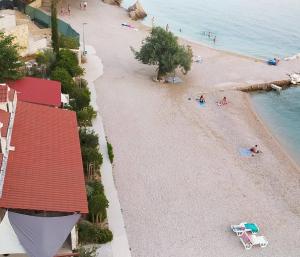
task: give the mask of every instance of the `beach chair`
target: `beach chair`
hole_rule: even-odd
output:
[[[268,242],[264,236],[258,236],[254,235],[249,232],[246,231],[242,233],[240,237],[239,235],[240,240],[244,246],[245,249],[248,250],[252,248],[253,246],[258,245],[263,248],[267,246],[268,244]]]
[[[231,230],[239,236],[244,232],[247,231],[252,233],[253,234],[257,234],[259,231],[259,227],[254,223],[243,222],[238,225],[231,225]]]

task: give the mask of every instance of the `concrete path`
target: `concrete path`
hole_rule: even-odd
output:
[[[103,158],[103,163],[101,168],[102,182],[104,186],[105,193],[109,202],[109,207],[107,211],[109,227],[113,233],[113,241],[97,250],[97,256],[106,257],[131,257],[128,241],[123,218],[116,188],[114,183],[112,171],[112,166],[109,159],[107,151],[107,143],[104,129],[102,119],[100,115],[96,100],[97,100],[96,90],[93,82],[103,74],[103,66],[100,58],[96,54],[95,49],[91,46],[86,46],[87,54],[87,63],[82,66],[85,68],[86,73],[84,77],[88,82],[88,85],[91,92],[91,104],[97,113],[97,118],[93,122],[93,128],[99,136],[99,142],[100,148]]]

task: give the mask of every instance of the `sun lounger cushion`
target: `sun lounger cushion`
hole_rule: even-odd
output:
[[[251,230],[251,232],[255,233],[259,232],[259,229],[256,224],[252,223],[245,223],[244,225],[246,229]]]

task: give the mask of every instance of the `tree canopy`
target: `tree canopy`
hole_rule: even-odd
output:
[[[5,82],[9,80],[14,80],[18,79],[22,77],[22,73],[20,69],[23,65],[21,61],[20,60],[20,56],[18,52],[20,48],[17,44],[14,43],[14,37],[10,35],[5,36],[3,32],[0,32],[0,83]]]
[[[140,51],[136,51],[132,48],[136,59],[140,61],[144,64],[157,65],[158,69],[157,79],[160,79],[167,74],[176,70],[176,68],[180,68],[184,75],[191,69],[192,59],[193,54],[190,46],[179,45],[177,37],[173,35],[173,33],[167,31],[160,27],[154,27],[152,30],[150,35],[142,42],[142,46]]]

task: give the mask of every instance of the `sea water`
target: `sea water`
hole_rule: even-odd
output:
[[[262,119],[268,126],[272,133],[276,136],[279,141],[294,159],[300,164],[300,87],[296,88],[291,88],[284,90],[279,93],[273,91],[269,92],[256,93],[252,94],[252,98],[254,105],[254,107],[259,114]]]
[[[155,25],[163,26],[164,27],[168,24],[171,31],[183,37],[204,43],[213,47],[263,59],[267,59],[277,57],[281,58],[295,55],[300,52],[300,0],[139,0],[149,16],[144,21],[147,25],[151,25],[153,16]],[[127,7],[137,0],[123,0],[123,6]],[[215,44],[213,40],[216,35]],[[207,35],[210,31],[210,37]]]

